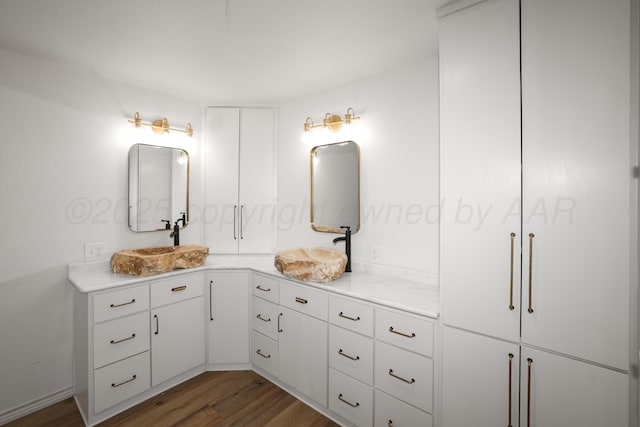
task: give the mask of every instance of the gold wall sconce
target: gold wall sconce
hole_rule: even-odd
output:
[[[171,131],[175,131],[184,133],[190,137],[193,135],[193,130],[190,123],[187,123],[186,129],[175,128],[170,126],[168,122],[167,118],[159,119],[154,121],[150,123],[142,121],[138,112],[136,112],[133,120],[129,120],[128,119],[129,123],[133,123],[136,127],[147,126],[151,127],[152,131],[157,134],[169,133]]]
[[[338,132],[341,128],[343,124],[350,124],[354,120],[358,120],[361,118],[355,115],[355,110],[349,106],[343,120],[339,115],[335,115],[331,113],[326,113],[322,123],[314,124],[313,120],[309,117],[307,117],[304,126],[304,131],[309,133],[312,129],[320,127],[327,129],[333,132]]]

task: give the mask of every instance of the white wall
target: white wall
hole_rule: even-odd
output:
[[[134,234],[127,227],[127,156],[129,147],[137,142],[185,148],[191,155],[191,203],[201,205],[200,131],[201,109],[197,103],[178,99],[107,80],[80,66],[26,57],[6,50],[0,50],[0,126],[2,130],[0,160],[0,222],[2,230],[0,240],[0,418],[10,410],[72,386],[72,303],[73,287],[66,280],[68,263],[83,261],[85,242],[106,242],[108,254],[124,248],[173,244],[168,232]],[[180,135],[153,136],[148,128],[136,130],[127,122],[137,110],[145,120],[167,117],[172,125],[182,127],[191,121],[196,131],[192,140]],[[194,214],[192,223],[182,234],[183,242],[200,243],[201,227]]]
[[[321,93],[296,99],[282,104],[279,111],[278,146],[278,220],[277,247],[281,249],[299,246],[331,246],[335,234],[319,233],[312,231],[309,224],[310,183],[309,152],[314,145],[352,139],[361,146],[361,231],[352,237],[352,257],[355,262],[371,262],[371,251],[374,246],[384,248],[384,258],[379,264],[424,273],[435,281],[438,270],[439,143],[438,122],[438,85],[437,62],[435,58],[418,65],[384,74]],[[353,107],[361,119],[354,134],[339,134],[312,141],[301,142],[305,120],[308,115],[318,124],[327,112],[344,116],[348,107]]]

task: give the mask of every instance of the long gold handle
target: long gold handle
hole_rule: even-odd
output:
[[[338,316],[352,321],[357,321],[361,320],[359,316],[356,318],[348,316],[343,314],[343,312],[340,312]]]
[[[239,230],[240,232],[240,239],[243,239],[243,219],[244,205],[241,205],[240,208]]]
[[[307,300],[299,297],[297,297],[296,296],[295,301],[302,304],[307,304],[308,302]]]
[[[343,396],[341,392],[338,397],[339,400],[350,406],[354,408],[359,407],[359,403],[357,402],[354,404],[343,398]]]
[[[212,321],[214,320],[213,311],[213,280],[210,280],[210,321]]]
[[[182,286],[175,287],[170,290],[173,292],[178,292],[183,291],[187,289],[187,287],[186,285],[182,285]]]
[[[278,315],[277,324],[277,329],[279,333],[283,332],[283,331],[280,326],[280,319],[282,315],[283,317],[283,313],[279,313]]]
[[[512,365],[514,356],[511,352],[508,355],[509,360],[508,381],[508,418],[508,427],[512,427]]]
[[[412,379],[408,380],[405,378],[403,378],[403,377],[393,373],[393,369],[389,369],[389,370],[388,374],[393,377],[406,383],[411,384],[415,383],[416,382],[415,379],[411,378]]]
[[[156,326],[156,331],[153,333],[156,335],[160,334],[159,333],[159,323],[158,316],[156,315],[154,315]]]
[[[112,308],[115,308],[124,306],[129,305],[135,303],[136,300],[135,299],[131,299],[131,301],[119,304],[110,304],[111,309]]]
[[[255,289],[266,292],[270,292],[271,290],[271,288],[266,288],[266,289],[261,287],[261,285],[259,285],[255,287],[257,288]]]
[[[270,322],[271,320],[270,318],[266,319],[262,317],[260,313],[256,316],[256,317],[261,320],[265,322]]]
[[[237,224],[236,220],[237,216],[237,205],[234,205],[234,211],[233,218],[234,222],[233,225],[233,236],[234,240],[237,240],[237,235],[236,230]]]
[[[359,356],[354,357],[349,355],[345,353],[344,353],[342,349],[339,349],[338,354],[351,360],[355,361],[360,360]]]
[[[528,312],[533,313],[534,311],[532,307],[532,275],[533,253],[533,240],[535,236],[532,232],[529,235],[529,270],[528,274],[529,286],[529,301]]]
[[[512,232],[510,235],[511,239],[510,252],[510,273],[509,292],[510,296],[509,297],[509,310],[514,310],[513,299],[513,287],[514,265],[514,243],[516,234]]]
[[[527,392],[527,427],[530,427],[531,423],[530,424],[531,414],[531,368],[533,361],[531,358],[527,358],[528,366],[528,371]]]
[[[111,387],[116,388],[128,383],[132,382],[132,381],[136,380],[137,376],[134,374],[131,378],[122,382],[115,384],[117,383],[113,383],[112,382]]]
[[[389,328],[389,332],[405,337],[410,338],[415,338],[416,336],[416,334],[415,333],[411,333],[410,335],[405,333],[396,331],[391,325]]]
[[[256,352],[258,355],[264,358],[269,358],[272,356],[270,355],[266,355],[262,353],[260,349],[259,348]]]
[[[110,343],[112,344],[116,344],[124,342],[132,339],[136,337],[136,335],[134,332],[131,336],[123,339],[117,340],[111,340]]]

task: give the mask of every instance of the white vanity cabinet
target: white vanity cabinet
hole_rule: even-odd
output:
[[[274,152],[275,130],[275,111],[271,108],[242,108],[210,107],[206,110],[205,137],[205,207],[204,213],[205,235],[205,242],[211,253],[273,253],[273,218],[275,207],[274,197],[275,185]]]

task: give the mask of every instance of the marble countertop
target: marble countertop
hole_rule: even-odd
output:
[[[69,264],[68,279],[79,291],[85,293],[106,290],[120,286],[129,285],[151,280],[155,280],[198,271],[206,271],[220,269],[245,269],[274,276],[279,279],[291,281],[337,294],[343,295],[432,318],[439,318],[439,299],[438,286],[426,281],[387,272],[372,271],[365,266],[354,266],[352,273],[345,273],[340,279],[327,283],[303,282],[283,276],[273,265],[273,255],[210,255],[202,266],[151,276],[140,277],[111,272],[108,261]]]

